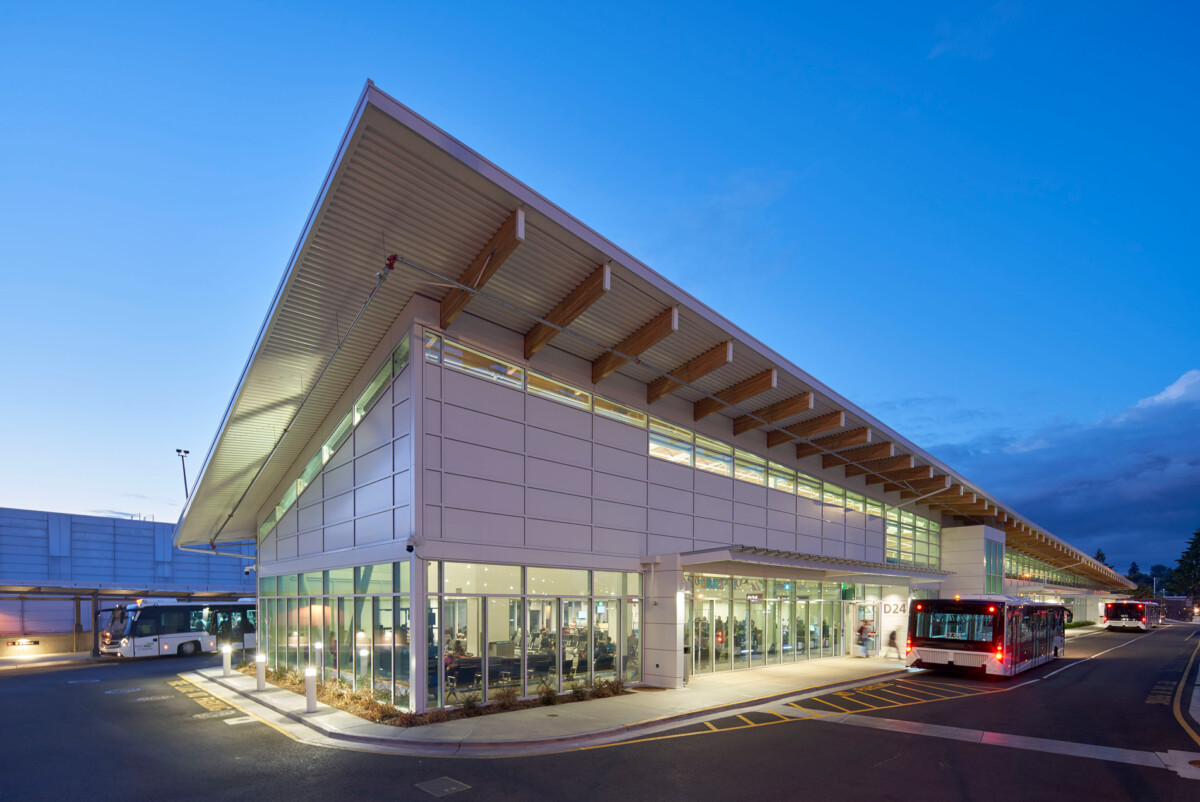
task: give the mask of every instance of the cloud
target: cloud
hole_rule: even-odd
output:
[[[1022,437],[993,433],[965,442],[934,447],[929,450],[1021,515],[1090,554],[1101,547],[1122,572],[1133,559],[1145,566],[1160,562],[1173,566],[1187,539],[1200,523],[1200,370],[1192,370],[1158,394],[1139,401],[1119,414],[1091,424],[1050,424]]]
[[[88,511],[89,514],[103,517],[120,518],[132,518],[136,513],[126,511],[107,509],[93,509]]]
[[[1143,409],[1164,404],[1172,404],[1184,401],[1200,401],[1200,370],[1194,369],[1188,371],[1171,385],[1157,395],[1141,400],[1136,404],[1135,409]]]

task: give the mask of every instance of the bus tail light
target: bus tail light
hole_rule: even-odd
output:
[[[1003,662],[1004,658],[1004,654],[1002,649],[997,649],[995,653],[995,659],[1000,662]]]
[[[910,636],[906,640],[906,655],[912,653],[912,640]]]

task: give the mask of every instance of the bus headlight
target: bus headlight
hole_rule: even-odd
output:
[[[128,645],[128,638],[123,638],[120,643],[120,647],[124,647]]]

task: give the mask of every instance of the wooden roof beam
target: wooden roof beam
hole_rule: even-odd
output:
[[[891,479],[899,481],[907,481],[915,479],[927,479],[932,477],[933,473],[932,466],[918,466],[909,468],[875,471]]]
[[[868,426],[815,439],[810,443],[804,443],[796,445],[796,458],[800,459],[827,451],[834,451],[868,444],[871,442],[872,432]]]
[[[597,383],[617,370],[629,360],[624,354],[635,358],[664,339],[679,328],[679,315],[678,306],[672,306],[661,313],[647,323],[643,327],[620,342],[613,351],[606,352],[592,363],[592,383]]]
[[[907,483],[911,488],[924,494],[936,490],[944,489],[949,487],[951,482],[950,477],[946,475],[940,475],[925,479],[919,479],[909,480]]]
[[[493,235],[459,278],[459,283],[478,290],[483,287],[492,276],[525,238],[525,211],[518,207]],[[440,306],[440,325],[443,330],[447,328],[468,304],[472,296],[467,290],[456,287],[449,290],[442,300]]]
[[[822,461],[822,468],[827,469],[844,465],[886,458],[894,456],[894,444],[890,442],[882,442],[869,445],[839,454],[824,454]]]
[[[876,460],[865,466],[847,465],[845,470],[847,477],[859,476],[872,472],[880,472],[886,470],[890,470],[915,467],[915,458],[910,455],[898,455],[892,457]]]
[[[768,432],[767,437],[768,448],[800,438],[807,438],[845,426],[845,412],[840,410],[823,415],[780,429]]]
[[[707,416],[716,413],[726,405],[738,404],[777,387],[777,371],[773,368],[769,369],[718,392],[713,394],[714,398],[702,398],[693,404],[693,412],[694,420],[698,421]]]
[[[693,382],[733,361],[733,341],[729,340],[710,349],[670,372],[670,377],[660,377],[650,382],[647,387],[647,403],[652,404],[671,394],[687,383]]]
[[[556,305],[544,318],[550,325],[540,322],[527,332],[524,338],[524,357],[528,360],[560,333],[560,329],[568,326],[611,289],[611,264],[606,262],[598,268]]]
[[[745,432],[761,427],[765,423],[770,424],[813,409],[814,401],[812,393],[807,391],[758,410],[752,416],[748,415],[738,417],[734,421],[734,434],[739,435]]]

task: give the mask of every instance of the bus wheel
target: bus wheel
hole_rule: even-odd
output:
[[[199,645],[196,641],[182,643],[178,648],[178,655],[185,657],[195,656],[199,651]]]

